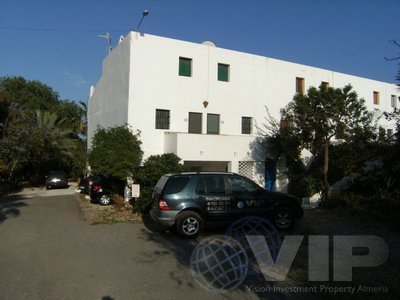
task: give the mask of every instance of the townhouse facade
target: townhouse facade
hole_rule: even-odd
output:
[[[273,117],[279,120],[281,111],[293,98],[296,93],[305,92],[312,86],[318,87],[322,84],[337,88],[351,84],[360,98],[364,98],[369,110],[390,111],[398,105],[400,93],[396,85],[313,67],[256,55],[218,48],[210,40],[199,44],[135,32],[132,32],[120,39],[119,45],[104,59],[102,75],[96,86],[91,88],[88,106],[88,149],[97,126],[108,127],[127,124],[141,132],[142,147],[145,158],[151,155],[167,153],[174,153],[179,156],[186,167],[193,171],[232,171],[246,176],[265,186],[277,183],[277,189],[284,189],[285,182],[271,165],[265,147],[257,141],[258,129],[265,123],[266,107]],[[391,134],[394,126],[382,118],[381,124]]]

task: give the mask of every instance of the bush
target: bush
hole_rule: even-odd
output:
[[[148,158],[143,164],[142,168],[139,170],[138,177],[139,182],[146,188],[153,188],[156,184],[160,177],[165,174],[171,173],[175,173],[184,171],[184,166],[180,163],[181,159],[176,155],[171,153],[159,155],[153,155]]]
[[[151,208],[152,202],[152,192],[153,190],[149,188],[145,188],[141,190],[141,193],[140,197],[135,200],[133,207],[134,207],[134,211],[138,213],[145,214],[149,212]]]
[[[313,195],[319,191],[319,184],[318,180],[314,177],[310,175],[299,174],[291,177],[288,187],[288,193],[296,196],[301,198],[304,197],[309,197]]]
[[[157,155],[153,155],[148,158],[144,163],[137,175],[139,183],[141,184],[141,196],[137,198],[134,204],[134,209],[135,211],[143,214],[148,213],[151,208],[152,202],[152,193],[154,188],[161,176],[165,174],[171,173],[175,173],[184,171],[184,166],[180,163],[181,159],[173,153],[167,153],[169,154]]]
[[[141,162],[143,153],[140,147],[141,143],[139,139],[139,133],[133,133],[129,127],[125,126],[119,126],[105,129],[101,127],[98,127],[93,138],[92,147],[89,153],[88,160],[93,172],[96,174],[105,174],[124,180],[129,176],[136,172]]]
[[[373,216],[385,221],[390,226],[400,230],[400,222],[398,217],[398,213],[400,210],[400,190],[390,190],[383,188],[384,184],[374,186],[373,182],[367,180],[364,178],[356,182],[355,185],[346,191],[340,192],[334,192],[330,194],[327,200],[323,205],[324,208],[333,208],[340,207],[350,209],[358,212],[362,212]],[[365,187],[365,190],[360,190],[361,185]],[[368,181],[371,185],[367,187]],[[373,191],[374,187],[377,190]]]

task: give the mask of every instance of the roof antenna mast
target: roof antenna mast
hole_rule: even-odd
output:
[[[149,12],[148,10],[144,10],[142,14],[142,17],[136,29],[136,31],[137,33],[143,20],[145,16],[146,16],[150,13]]]
[[[108,50],[108,54],[112,51],[111,42],[111,36],[109,32],[105,32],[107,33],[104,35],[98,35],[98,37],[105,38],[107,40]]]

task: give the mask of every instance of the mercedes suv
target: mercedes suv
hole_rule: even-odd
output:
[[[284,193],[267,191],[249,179],[234,173],[218,172],[187,172],[189,173],[168,174],[161,177],[156,185],[152,195],[153,202],[150,214],[153,220],[168,228],[174,228],[181,237],[188,238],[196,238],[201,232],[205,225],[220,223],[230,224],[237,219],[246,216],[258,216],[269,218],[278,229],[288,229],[294,225],[295,220],[303,216],[303,211],[300,199]]]

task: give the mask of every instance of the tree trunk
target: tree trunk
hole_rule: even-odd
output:
[[[322,170],[322,197],[321,202],[323,203],[327,200],[329,193],[330,188],[328,180],[329,159],[329,146],[330,142],[331,141],[327,140],[324,145],[324,156]]]
[[[11,180],[13,176],[14,170],[19,160],[18,157],[15,162],[14,162],[10,171],[8,180],[11,181]]]

